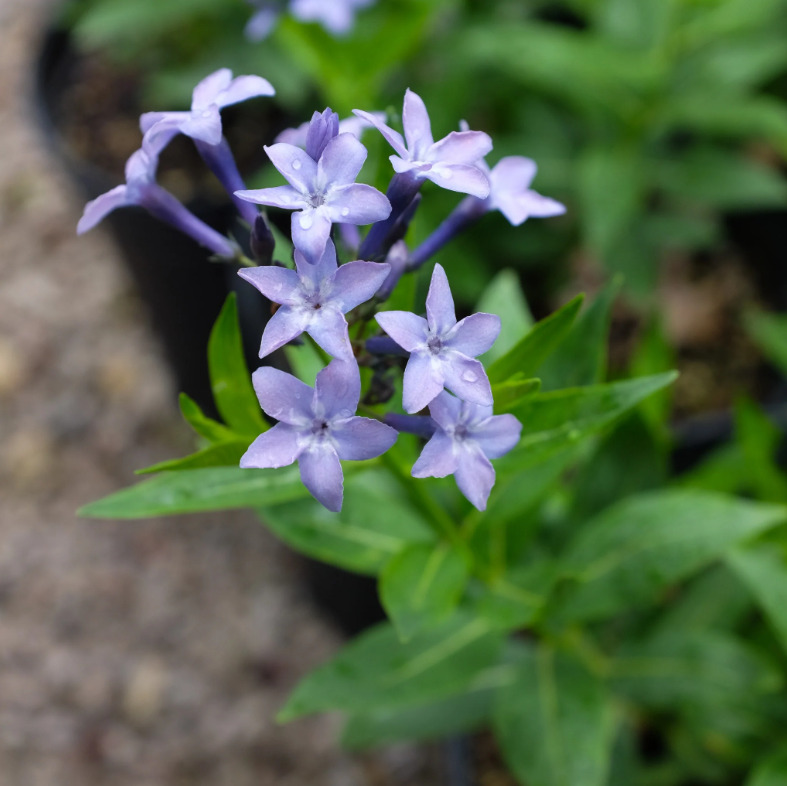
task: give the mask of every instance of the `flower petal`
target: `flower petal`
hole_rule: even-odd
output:
[[[441,364],[434,363],[430,354],[417,352],[411,354],[406,366],[403,378],[403,393],[402,400],[405,411],[411,414],[417,413],[429,404],[443,389],[444,382],[442,372]]]
[[[508,156],[501,159],[492,169],[489,176],[492,187],[493,195],[502,192],[520,193],[524,190],[528,189],[537,172],[537,165],[533,160],[522,156]]]
[[[424,103],[420,96],[408,88],[405,94],[402,117],[402,123],[409,153],[408,158],[413,159],[419,159],[421,151],[425,151],[433,145],[434,141],[432,136],[429,116]]]
[[[424,176],[441,187],[450,190],[471,195],[481,199],[486,199],[490,191],[489,181],[483,171],[477,167],[469,165],[435,164]]]
[[[267,155],[276,168],[287,180],[292,186],[306,196],[313,192],[317,176],[317,163],[301,148],[285,143],[276,143],[264,148]]]
[[[385,124],[380,117],[380,113],[372,113],[355,109],[353,113],[364,120],[377,129],[396,152],[400,156],[405,159],[409,158],[407,148],[401,135],[396,131]]]
[[[244,75],[233,79],[226,89],[216,95],[215,102],[218,107],[222,108],[254,97],[269,96],[275,95],[275,90],[268,80],[256,75]]]
[[[338,186],[354,183],[367,157],[367,151],[364,145],[352,134],[340,134],[331,139],[326,145],[317,164],[317,182],[320,188],[324,188],[330,184]]]
[[[222,138],[222,127],[221,116],[218,107],[212,104],[198,114],[193,114],[180,125],[180,132],[192,138],[203,141],[211,145],[216,145],[220,143]]]
[[[274,303],[293,305],[302,301],[302,289],[299,276],[295,271],[275,266],[267,266],[263,267],[243,268],[238,271],[238,275],[248,282]]]
[[[434,144],[429,151],[428,160],[437,163],[473,165],[489,153],[493,147],[491,138],[486,133],[477,131],[454,131]]]
[[[449,350],[441,354],[442,366],[445,387],[464,401],[487,406],[493,404],[493,398],[489,381],[481,361],[466,357],[465,355]]]
[[[350,361],[354,359],[348,332],[348,324],[343,314],[337,309],[330,307],[323,307],[313,311],[309,323],[305,329],[308,333],[322,349],[334,358]]]
[[[398,431],[376,420],[362,417],[353,417],[333,428],[330,433],[335,442],[339,458],[343,460],[364,460],[374,458],[386,452],[395,442],[398,437]]]
[[[335,359],[319,372],[316,377],[313,410],[316,416],[323,416],[328,419],[338,418],[343,419],[354,416],[359,402],[361,386],[359,369],[354,361],[344,361]]]
[[[278,423],[255,439],[251,445],[241,458],[240,463],[240,468],[276,468],[290,465],[297,459],[301,449],[297,430],[291,426],[283,423]]]
[[[460,422],[463,409],[463,402],[454,396],[444,391],[443,391],[430,403],[429,410],[431,417],[440,428],[446,431],[452,431],[456,425]]]
[[[495,473],[494,469],[479,447],[472,445],[472,441],[465,441],[458,452],[455,476],[458,487],[465,497],[480,511],[485,510],[488,498],[495,481]]]
[[[90,230],[108,214],[117,208],[134,203],[129,201],[126,184],[117,186],[87,203],[84,208],[83,214],[77,225],[77,234],[82,234]]]
[[[457,467],[457,458],[454,446],[454,441],[444,432],[438,430],[425,445],[419,457],[416,461],[411,471],[412,476],[416,478],[433,477],[442,478],[454,473]]]
[[[349,262],[338,268],[333,278],[333,287],[332,298],[344,313],[371,299],[388,276],[390,265],[386,263],[376,263],[357,260]]]
[[[260,358],[265,357],[288,343],[308,329],[309,321],[309,314],[300,309],[294,309],[288,306],[281,306],[267,322],[262,335],[259,353]]]
[[[313,417],[311,407],[313,389],[288,373],[266,366],[257,369],[252,375],[252,383],[262,409],[269,416],[285,423],[302,427],[310,424]]]
[[[306,448],[300,455],[298,461],[302,481],[311,494],[330,511],[337,512],[341,511],[343,496],[343,475],[339,459],[334,448],[325,442],[317,442]]]
[[[410,312],[400,311],[388,311],[376,314],[375,318],[378,323],[392,339],[404,349],[411,352],[425,345],[428,328],[427,320]]]
[[[336,223],[346,223],[358,225],[364,225],[387,219],[391,212],[391,205],[386,196],[371,186],[364,184],[350,184],[330,190],[326,198],[325,207],[332,221]]]
[[[234,196],[249,202],[291,210],[300,210],[308,207],[308,203],[297,189],[289,185],[267,188],[235,191]]]
[[[323,253],[318,262],[311,264],[307,261],[301,252],[296,248],[294,252],[295,263],[298,274],[311,290],[316,292],[326,280],[331,278],[337,271],[337,260],[335,246],[332,240],[328,239]]]
[[[193,91],[191,108],[196,111],[200,111],[206,108],[215,102],[216,97],[229,86],[232,80],[232,71],[228,68],[221,68],[206,77],[196,85]]]
[[[479,312],[463,319],[454,326],[444,338],[444,345],[469,357],[476,357],[486,352],[494,343],[501,329],[501,322],[499,317],[495,315]]]
[[[438,263],[434,267],[429,289],[426,299],[426,309],[428,325],[430,330],[442,336],[447,333],[455,326],[456,322],[454,303],[447,277],[442,266]]]
[[[324,209],[320,208],[316,209],[309,208],[292,214],[291,225],[291,235],[294,246],[301,252],[308,263],[313,264],[319,262],[324,253],[330,234],[332,224]]]
[[[478,444],[488,459],[499,458],[512,450],[519,441],[522,425],[516,417],[510,414],[491,416],[480,429],[473,430],[472,437]]]

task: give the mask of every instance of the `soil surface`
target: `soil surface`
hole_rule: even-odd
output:
[[[133,469],[189,451],[192,446],[176,410],[176,393],[140,305],[107,236],[99,228],[79,239],[74,233],[82,204],[34,124],[32,64],[53,4],[47,0],[0,0],[0,124],[3,154],[0,158],[0,641],[0,782],[5,786],[267,786],[352,786],[441,783],[432,766],[438,753],[404,746],[368,756],[348,756],[337,749],[338,718],[312,718],[280,728],[272,719],[296,681],[340,646],[342,637],[315,611],[300,582],[300,562],[248,515],[192,516],[140,522],[87,521],[74,516],[76,508],[133,481]]]

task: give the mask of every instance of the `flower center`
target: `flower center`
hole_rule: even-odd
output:
[[[323,439],[328,437],[330,429],[329,423],[324,419],[318,418],[313,421],[311,431],[313,436],[319,439]]]
[[[434,355],[439,354],[443,347],[443,343],[440,337],[435,335],[433,335],[428,338],[427,342],[427,346],[430,352]]]
[[[325,204],[325,195],[322,193],[314,193],[310,195],[309,201],[310,207],[317,208]]]

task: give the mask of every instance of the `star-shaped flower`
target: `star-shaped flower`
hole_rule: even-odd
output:
[[[473,131],[452,132],[438,142],[434,142],[429,116],[423,101],[416,93],[408,89],[405,95],[402,118],[404,137],[380,121],[374,114],[355,109],[354,113],[376,127],[397,153],[389,157],[396,173],[409,172],[413,177],[429,179],[443,188],[472,195],[484,200],[489,195],[489,183],[486,176],[476,163],[492,150],[491,138],[483,132]]]
[[[413,467],[411,475],[416,478],[431,477],[444,477],[454,473],[458,487],[465,497],[479,510],[485,510],[488,498],[495,481],[495,472],[489,460],[500,457],[512,449],[519,441],[522,425],[512,414],[493,416],[491,406],[483,406],[460,400],[443,391],[429,405],[430,414],[436,426],[436,430]]]
[[[398,435],[394,429],[376,420],[355,416],[360,396],[360,378],[357,366],[351,362],[335,360],[317,374],[314,390],[291,375],[270,367],[258,368],[251,377],[262,409],[280,422],[255,440],[241,459],[240,466],[244,468],[277,468],[298,461],[302,481],[312,495],[329,510],[337,512],[341,509],[343,497],[343,476],[340,460],[364,460],[379,456],[392,446]]]
[[[386,219],[392,209],[386,197],[374,187],[354,182],[367,156],[366,148],[354,136],[344,133],[330,139],[316,163],[303,149],[282,142],[264,148],[274,165],[288,181],[290,185],[254,190],[237,191],[235,195],[250,202],[298,211],[292,215],[292,239],[295,246],[312,265],[322,258],[333,222],[363,225]]]
[[[222,137],[222,127],[220,109],[253,97],[275,95],[275,90],[266,79],[253,75],[240,76],[233,79],[231,69],[223,68],[211,74],[200,82],[193,91],[191,109],[187,111],[159,112],[144,113],[140,118],[140,127],[145,137],[143,145],[157,144],[161,150],[178,132],[211,145],[220,144]]]
[[[473,358],[487,351],[495,341],[500,330],[500,318],[492,314],[477,313],[456,322],[454,304],[445,272],[438,263],[434,269],[426,302],[426,319],[409,312],[399,311],[380,312],[375,319],[391,338],[410,354],[404,373],[403,388],[403,407],[409,413],[418,412],[435,398],[445,387],[464,400],[487,406],[492,404],[491,387],[482,364]]]
[[[478,164],[487,172],[490,183],[490,192],[485,205],[488,210],[499,210],[513,226],[518,226],[531,217],[550,217],[564,214],[566,210],[565,206],[553,199],[544,196],[529,187],[537,173],[537,164],[532,160],[522,156],[509,156],[502,159],[490,170],[487,164],[482,161]]]
[[[329,240],[319,264],[309,265],[299,251],[295,251],[296,271],[274,266],[246,268],[240,270],[239,275],[249,282],[273,302],[281,304],[264,329],[259,356],[264,357],[306,331],[330,356],[352,360],[352,349],[348,335],[348,326],[344,315],[353,308],[371,298],[388,275],[390,265],[363,261],[353,261],[338,267],[334,244]]]
[[[155,182],[158,158],[155,148],[138,150],[129,157],[125,168],[126,184],[119,185],[86,204],[83,214],[77,226],[77,233],[81,234],[88,231],[98,224],[104,217],[117,208],[134,205],[143,207],[158,218],[183,232],[219,256],[229,258],[235,257],[235,250],[229,241],[194,215],[173,196]]]

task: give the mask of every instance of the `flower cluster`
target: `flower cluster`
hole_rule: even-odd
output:
[[[247,0],[256,10],[248,22],[246,28],[246,36],[253,41],[261,41],[268,37],[273,30],[286,5],[290,14],[301,22],[318,22],[330,33],[336,36],[348,34],[353,27],[355,11],[371,5],[375,0],[289,0],[289,4],[283,0]]]
[[[308,124],[285,133],[264,150],[287,184],[246,190],[221,130],[220,108],[251,97],[274,95],[269,82],[253,75],[235,78],[223,68],[196,86],[190,111],[147,113],[141,117],[142,146],[127,163],[127,182],[88,204],[78,229],[85,232],[115,207],[137,203],[186,232],[219,255],[244,265],[238,274],[278,306],[263,331],[259,355],[263,358],[306,333],[331,359],[310,387],[286,372],[262,366],[251,377],[261,408],[278,423],[255,440],[241,460],[241,467],[274,468],[298,462],[302,481],[312,495],[330,511],[341,510],[343,493],[342,461],[378,458],[394,444],[400,431],[414,433],[427,440],[411,471],[414,478],[455,476],[459,489],[476,508],[484,510],[496,476],[490,461],[510,451],[519,440],[522,425],[511,414],[493,415],[493,390],[479,357],[490,349],[501,330],[499,317],[477,312],[458,321],[446,271],[436,263],[425,303],[425,316],[405,311],[378,310],[404,274],[416,270],[473,219],[497,209],[515,226],[530,216],[558,215],[563,206],[530,190],[536,164],[522,157],[505,158],[490,170],[484,159],[493,147],[487,134],[462,128],[435,142],[424,101],[408,89],[402,113],[403,136],[383,122],[381,114],[355,110],[356,117],[341,121],[331,109],[315,113]],[[240,252],[241,244],[215,233],[154,182],[158,155],[176,133],[191,136],[203,158],[228,191],[251,230],[252,261]],[[420,188],[427,181],[467,196],[426,241],[410,253],[404,239],[421,199]],[[376,127],[396,152],[390,158],[394,172],[386,194],[357,180],[368,154],[359,136],[364,125]],[[259,205],[291,211],[292,266],[273,261],[271,234]],[[374,405],[389,401],[394,391],[375,393],[378,371],[400,363],[403,413],[380,414]],[[372,383],[363,395],[360,366],[372,368]],[[367,407],[369,418],[357,415],[359,407]],[[362,239],[359,226],[372,225]],[[342,7],[365,5],[358,0]]]

